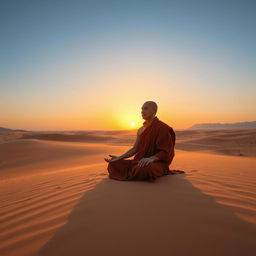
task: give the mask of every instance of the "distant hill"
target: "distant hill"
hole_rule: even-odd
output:
[[[26,132],[26,130],[18,129],[12,129],[8,128],[0,127],[0,132]]]
[[[203,123],[195,124],[187,129],[253,129],[255,128],[256,130],[256,121],[249,121],[251,122],[246,122],[228,123]]]

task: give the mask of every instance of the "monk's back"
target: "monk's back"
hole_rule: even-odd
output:
[[[176,141],[176,136],[174,131],[172,127],[171,127],[167,124],[160,120],[159,119],[157,124],[158,128],[158,133],[159,133],[165,129],[169,130],[169,132],[171,135],[173,142],[174,146]],[[143,132],[148,128],[143,126],[139,128],[137,132],[138,137],[140,137]]]
[[[175,145],[176,139],[176,135],[172,127],[165,123],[160,120],[159,120],[158,124],[160,128],[161,127],[162,130],[165,129],[169,130],[169,132],[172,138],[173,144],[174,145]]]

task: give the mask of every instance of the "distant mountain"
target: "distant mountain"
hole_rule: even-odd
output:
[[[0,127],[0,132],[26,132],[26,130],[18,129],[12,129],[8,128]]]
[[[256,121],[249,121],[251,122],[246,122],[228,123],[203,123],[195,124],[187,129],[256,129]]]

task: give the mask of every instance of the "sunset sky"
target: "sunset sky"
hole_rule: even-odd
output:
[[[141,117],[141,105],[148,100],[154,100],[158,105],[158,118],[176,129],[184,129],[196,123],[209,122],[226,122],[255,121],[256,113],[255,97],[256,93],[256,1],[163,1],[159,0],[151,1],[107,1],[85,1],[70,0],[32,1],[19,0],[15,1],[0,1],[0,126],[5,127],[38,130],[126,129],[140,127],[144,121]]]

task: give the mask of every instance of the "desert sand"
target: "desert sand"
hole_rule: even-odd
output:
[[[189,131],[177,131],[176,155],[170,168],[184,170],[186,174],[169,175],[158,178],[154,184],[143,181],[117,181],[108,178],[107,165],[103,158],[111,154],[120,154],[131,148],[135,132],[123,131],[57,132],[35,132],[5,133],[0,135],[0,256],[61,255],[128,255],[159,255],[163,256],[204,255],[208,256],[225,255],[254,255],[256,251],[256,130]]]

